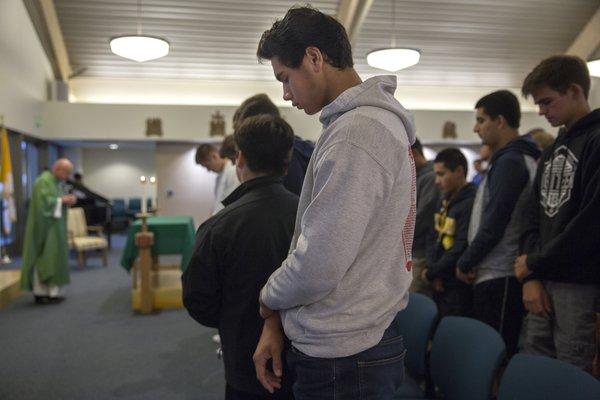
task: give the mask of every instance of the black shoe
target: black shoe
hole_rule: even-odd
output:
[[[34,295],[35,303],[36,304],[43,305],[50,304],[51,300],[50,301],[50,297],[46,296],[42,296]]]
[[[63,297],[49,297],[49,302],[52,304],[58,304],[64,301],[66,299]]]

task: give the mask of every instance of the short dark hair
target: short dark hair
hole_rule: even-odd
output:
[[[341,69],[353,67],[353,62],[350,42],[346,31],[342,24],[331,16],[325,14],[316,9],[309,6],[290,8],[283,19],[276,21],[271,28],[263,33],[258,46],[257,53],[259,60],[277,58],[287,67],[296,68],[300,65],[304,57],[306,48],[310,46],[316,47],[323,53],[325,61],[333,67]]]
[[[290,125],[280,117],[262,114],[245,119],[240,126],[234,133],[234,139],[237,147],[245,156],[249,169],[254,172],[269,173],[280,175],[284,175],[291,158],[294,135],[293,131]]]
[[[235,162],[236,153],[237,149],[236,150],[234,138],[232,134],[225,136],[221,145],[219,152],[220,158],[227,158],[234,162]]]
[[[435,158],[434,163],[442,163],[444,167],[453,172],[460,166],[463,166],[464,175],[466,178],[468,170],[468,164],[465,156],[459,149],[455,148],[446,148],[441,151],[437,154]]]
[[[423,147],[419,139],[415,137],[415,141],[411,147],[412,150],[416,151],[423,156],[424,156],[423,149]]]
[[[518,99],[513,93],[507,90],[500,90],[491,93],[483,97],[476,103],[475,108],[483,108],[485,113],[493,119],[497,118],[501,114],[510,126],[515,129],[519,128],[521,115],[520,106]]]
[[[262,114],[266,114],[274,116],[280,116],[280,112],[278,108],[266,94],[257,94],[243,101],[241,105],[236,110],[233,117],[234,125],[249,117]]]
[[[577,84],[581,87],[587,100],[590,89],[590,78],[589,71],[585,62],[577,56],[557,55],[545,59],[538,64],[527,76],[524,81],[522,87],[522,94],[526,98],[536,90],[544,86],[548,86],[549,88],[558,92],[564,94],[571,84]]]
[[[216,152],[217,152],[217,148],[214,145],[210,144],[201,144],[197,149],[196,151],[195,160],[197,164],[201,164],[201,162],[206,161],[209,157],[211,153]]]

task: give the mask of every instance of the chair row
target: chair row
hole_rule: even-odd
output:
[[[115,198],[111,200],[112,206],[112,218],[113,222],[126,222],[130,220],[135,218],[135,214],[141,212],[141,207],[142,199],[138,197],[133,197],[128,200],[127,205],[125,199],[121,198]],[[147,209],[150,210],[151,208],[152,202],[150,198],[146,198]]]
[[[444,317],[436,328],[438,311],[434,301],[424,295],[411,293],[407,308],[399,313],[395,320],[403,334],[407,352],[405,363],[407,371],[405,382],[397,393],[394,399],[421,399],[442,397],[448,400],[487,400],[492,398],[493,385],[506,354],[503,339],[493,328],[477,320],[463,317]],[[503,375],[498,392],[498,400],[543,399],[547,400],[575,398],[585,400],[600,399],[600,383],[590,375],[571,365],[551,358],[531,355],[517,354],[512,358]],[[418,383],[425,381],[425,389]],[[428,351],[432,335],[431,349]]]

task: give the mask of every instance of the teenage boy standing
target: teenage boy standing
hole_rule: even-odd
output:
[[[575,56],[554,56],[542,61],[525,79],[522,89],[523,95],[532,96],[539,109],[539,114],[544,116],[553,127],[562,127],[554,144],[540,160],[533,189],[530,214],[534,217],[523,237],[524,253],[515,263],[516,277],[523,280],[523,302],[528,311],[525,340],[525,352],[555,357],[590,371],[595,349],[595,315],[600,299],[600,223],[600,121],[600,109],[591,111],[588,101],[590,78],[585,62]]]
[[[427,239],[426,254],[426,268],[422,273],[423,280],[431,283],[434,291],[434,299],[438,305],[441,316],[457,315],[462,316],[470,316],[472,305],[472,286],[457,279],[455,275],[455,269],[456,263],[468,245],[468,230],[471,211],[477,188],[475,184],[466,182],[468,166],[466,158],[461,151],[455,148],[447,148],[438,153],[434,161],[435,182],[442,193],[436,212],[432,221],[434,229],[430,229],[430,233]]]
[[[263,322],[256,307],[256,297],[269,276],[285,259],[292,235],[298,197],[285,189],[281,181],[290,159],[294,135],[291,127],[279,117],[261,115],[248,118],[236,129],[234,136],[237,152],[236,170],[242,184],[223,200],[224,208],[206,221],[199,227],[193,256],[182,278],[184,304],[190,315],[203,326],[218,327],[222,345],[226,385],[225,400],[288,400],[291,393],[291,385],[288,380],[274,396],[266,392],[256,380],[252,360],[252,355],[260,337]]]
[[[493,327],[500,333],[505,341],[509,356],[516,352],[524,311],[521,299],[521,286],[514,276],[513,265],[519,250],[519,239],[523,231],[523,222],[527,209],[527,204],[536,168],[536,161],[540,153],[531,136],[519,136],[518,130],[520,123],[520,105],[515,95],[508,91],[502,90],[487,94],[476,103],[476,122],[473,130],[482,138],[482,143],[489,145],[492,152],[489,170],[479,187],[473,207],[469,229],[469,246],[457,263],[457,277],[467,283],[473,282],[473,316]]]
[[[309,7],[291,8],[284,17],[262,34],[257,53],[259,59],[270,60],[275,76],[283,84],[283,98],[310,115],[320,112],[323,130],[309,164],[300,198],[295,230],[290,253],[279,269],[274,272],[261,292],[261,314],[266,318],[262,336],[254,356],[258,379],[271,391],[278,386],[281,373],[281,324],[293,347],[288,353],[288,363],[295,377],[294,394],[296,399],[390,399],[402,381],[405,350],[397,327],[393,323],[396,313],[406,307],[411,279],[411,251],[415,212],[415,170],[410,147],[415,138],[412,118],[394,97],[396,78],[392,76],[375,77],[363,82],[354,69],[350,44],[343,26],[333,18]],[[266,371],[266,362],[273,359],[273,372]]]

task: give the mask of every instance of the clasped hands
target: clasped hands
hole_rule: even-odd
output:
[[[72,205],[76,203],[77,199],[73,194],[66,194],[61,197],[61,200],[64,205]]]

